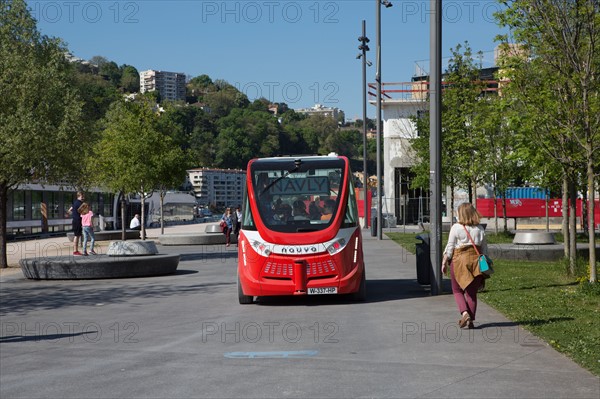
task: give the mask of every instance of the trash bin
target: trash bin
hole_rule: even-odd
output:
[[[377,216],[375,215],[373,215],[371,221],[371,235],[372,237],[376,237],[378,232],[377,227]]]
[[[416,243],[416,266],[417,280],[419,284],[423,285],[427,285],[431,284],[431,272],[432,270],[430,252],[430,239],[429,234],[424,233],[415,237],[417,240],[421,240],[421,242]]]

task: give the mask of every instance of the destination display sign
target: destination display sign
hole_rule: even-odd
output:
[[[329,183],[329,179],[325,176],[312,176],[304,177],[300,178],[286,178],[276,182],[269,190],[272,195],[329,195],[330,190]]]

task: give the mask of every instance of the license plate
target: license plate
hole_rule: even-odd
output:
[[[308,288],[308,294],[310,295],[331,294],[337,294],[337,287],[317,287],[315,288]]]

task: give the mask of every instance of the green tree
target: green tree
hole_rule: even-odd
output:
[[[362,152],[358,151],[362,149],[362,133],[357,130],[341,130],[331,134],[325,141],[324,146],[327,153],[332,152],[352,158],[362,156]]]
[[[142,201],[142,237],[145,237],[145,197],[154,190],[169,185],[175,180],[184,181],[186,164],[183,160],[183,152],[170,136],[161,131],[158,113],[154,110],[155,102],[141,95],[137,101],[120,100],[112,104],[107,113],[101,139],[95,148],[93,156],[88,159],[89,174],[94,176],[97,183],[115,192],[140,194]],[[123,239],[125,239],[125,213],[123,205],[121,210]]]
[[[41,35],[24,1],[20,0],[0,0],[0,140],[2,144],[0,151],[0,267],[7,267],[6,247],[7,197],[10,190],[27,181],[56,182],[66,179],[72,182],[80,182],[81,175],[79,170],[72,166],[78,164],[86,149],[84,144],[86,132],[82,123],[82,102],[73,83],[72,70],[64,56],[66,49],[60,40]]]
[[[315,154],[319,153],[323,154],[328,152],[325,143],[329,136],[337,132],[339,128],[336,120],[322,115],[311,115],[301,120],[299,124],[302,130],[302,135],[304,140],[307,144],[310,152]]]
[[[139,92],[140,88],[140,78],[138,70],[134,67],[129,65],[121,65],[120,70],[121,76],[119,84],[123,91],[127,93],[135,93]]]
[[[444,90],[442,96],[442,157],[443,183],[450,187],[450,192],[454,194],[455,188],[464,188],[469,190],[469,200],[473,200],[473,187],[478,183],[482,183],[486,175],[484,166],[486,163],[487,149],[484,138],[486,129],[481,124],[486,118],[477,117],[486,111],[482,105],[486,103],[480,100],[485,85],[479,81],[479,68],[475,63],[472,50],[466,42],[464,46],[459,44],[452,50],[453,56],[449,62],[449,66],[444,78]],[[418,135],[412,142],[416,157],[419,161],[412,169],[416,176],[412,187],[429,188],[429,115],[426,111],[418,114],[413,120],[417,126]],[[450,197],[448,207],[451,213],[454,208],[454,198]]]
[[[75,84],[83,101],[84,121],[87,123],[89,131],[93,133],[97,130],[96,123],[104,117],[111,103],[119,98],[119,93],[117,89],[107,81],[100,76],[87,72],[82,72],[77,69],[74,73],[75,79]]]
[[[245,169],[249,160],[256,157],[273,156],[279,154],[279,126],[276,118],[268,113],[237,108],[231,111],[228,116],[220,119],[217,123],[219,133],[217,138],[216,163],[219,167]]]
[[[600,168],[600,3],[596,0],[564,1],[560,0],[514,0],[506,3],[507,8],[496,15],[501,26],[508,27],[516,45],[508,44],[508,35],[501,38],[504,42],[505,64],[508,68],[511,93],[538,124],[538,148],[563,165],[564,174],[570,181],[572,194],[576,192],[574,186],[578,175],[585,175],[587,180],[584,192],[589,192],[590,206],[588,224],[592,229],[589,239],[590,259],[590,282],[597,282],[594,225],[594,204],[596,188],[596,180]],[[570,271],[574,271],[576,252],[575,236],[576,230],[575,219],[570,217]]]
[[[111,83],[115,87],[119,87],[121,80],[121,71],[116,63],[112,61],[104,63],[99,67],[99,75]]]
[[[204,103],[205,101],[210,109],[211,115],[216,118],[226,117],[234,108],[246,108],[249,103],[248,97],[232,86],[223,81],[218,81],[215,85],[219,90],[209,92],[204,95]]]

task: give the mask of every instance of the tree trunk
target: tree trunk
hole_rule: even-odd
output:
[[[587,190],[583,190],[583,197],[581,213],[581,228],[585,235],[589,235],[588,222],[588,208],[587,201],[588,199]]]
[[[473,202],[473,191],[471,182],[469,179],[468,188],[468,202],[472,204]]]
[[[562,194],[562,225],[563,241],[564,255],[565,259],[570,259],[570,250],[569,243],[570,241],[569,236],[568,213],[569,183],[566,174],[563,175]]]
[[[498,216],[497,198],[494,189],[493,198],[492,196],[494,203],[494,218],[495,232],[497,235],[499,231]]]
[[[8,268],[7,255],[7,219],[8,187],[3,181],[0,185],[0,268]]]
[[[142,187],[141,198],[141,227],[140,232],[142,241],[143,239],[144,241],[146,236],[145,231],[145,198],[146,198]]]
[[[589,194],[589,204],[588,213],[589,221],[588,225],[590,230],[588,235],[589,239],[589,262],[590,270],[589,281],[593,283],[597,283],[596,257],[595,246],[595,228],[596,224],[595,217],[595,193],[593,159],[588,156],[587,165],[587,175]]]
[[[507,233],[508,231],[508,220],[506,208],[506,195],[504,192],[501,197],[502,201],[503,221],[503,229],[504,233]],[[515,222],[515,224],[515,231],[517,227]]]
[[[546,231],[549,232],[550,228],[549,208],[549,200],[550,200],[548,192],[547,191],[545,198],[545,209],[546,227]]]
[[[125,196],[124,192],[120,195],[122,195],[121,200],[121,223],[122,241],[126,241],[126,221],[125,217],[126,213],[126,205]]]
[[[166,191],[161,189],[160,194],[160,219],[161,235],[165,234],[164,233],[164,216],[163,209],[164,209],[163,205],[164,205],[165,192]]]
[[[570,182],[569,209],[569,219],[570,231],[569,244],[570,248],[569,267],[569,271],[572,276],[575,275],[576,262],[577,254],[576,242],[577,238],[577,224],[576,211],[577,193],[575,180],[574,179]]]

